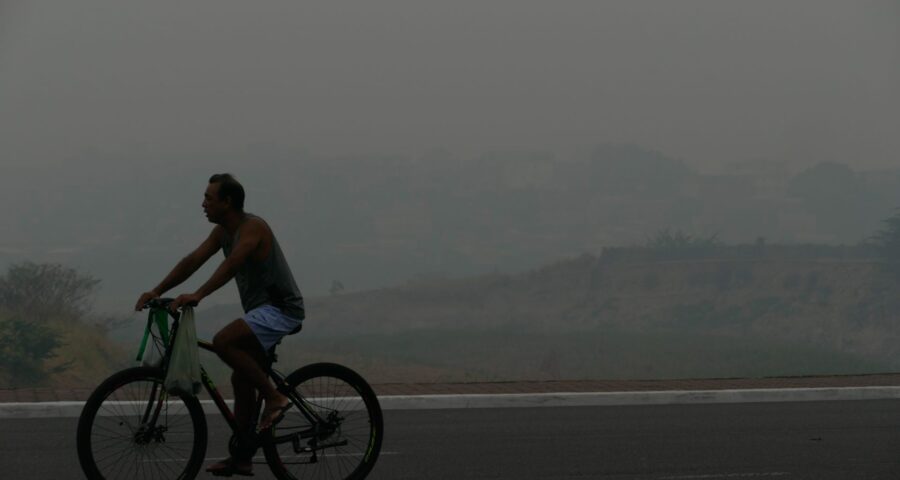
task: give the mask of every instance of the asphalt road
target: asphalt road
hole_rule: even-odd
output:
[[[664,480],[768,479],[846,480],[851,479],[900,479],[900,401],[847,401],[833,402],[554,408],[527,408],[385,411],[386,441],[371,479],[641,479]],[[23,420],[0,420],[0,477],[12,479],[82,478],[76,457],[74,432],[77,419],[47,418]],[[222,420],[209,416],[211,431],[208,458],[224,456],[226,432]],[[272,478],[264,465],[258,465],[256,479]]]

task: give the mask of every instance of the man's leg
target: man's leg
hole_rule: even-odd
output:
[[[234,399],[234,412],[238,438],[246,438],[252,433],[253,417],[257,391],[253,385],[234,372],[231,377]],[[252,471],[252,458],[243,456],[239,458],[233,457],[213,464],[206,468],[208,472],[221,475],[233,469],[246,474]]]
[[[269,379],[265,371],[266,354],[253,332],[243,319],[239,319],[230,323],[214,336],[213,343],[216,352],[221,359],[233,369],[234,373],[260,392],[266,403],[264,414],[259,428],[265,428],[275,415],[271,414],[289,403],[289,399],[279,392]],[[252,400],[247,408],[252,410]]]
[[[230,323],[214,336],[213,343],[217,355],[234,370],[232,377],[235,404],[234,411],[239,434],[244,435],[251,433],[257,392],[258,390],[266,401],[266,412],[287,404],[289,400],[278,392],[268,378],[263,366],[266,361],[266,355],[255,335],[243,319],[239,319]],[[249,459],[230,459],[231,463],[240,470],[248,470],[253,467]],[[227,461],[215,464],[209,467],[208,471],[217,472],[231,467]]]
[[[257,391],[252,384],[247,381],[241,376],[237,372],[233,372],[231,378],[234,396],[234,412],[239,434],[244,435],[250,434],[254,419],[253,417]]]

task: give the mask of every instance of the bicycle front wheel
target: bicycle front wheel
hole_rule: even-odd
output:
[[[286,414],[284,419],[266,433],[262,443],[267,462],[275,476],[282,480],[362,480],[372,469],[380,451],[383,437],[383,422],[381,408],[373,391],[363,378],[348,368],[336,364],[320,363],[300,368],[284,380],[292,391],[293,407]]]
[[[107,379],[93,392],[82,411],[77,430],[77,450],[80,463],[87,478],[111,480],[117,479],[130,480],[167,478],[174,479],[192,479],[197,475],[205,454],[207,438],[206,420],[201,406],[196,397],[181,397],[167,394],[163,386],[164,374],[161,369],[149,367],[136,367],[119,372]]]

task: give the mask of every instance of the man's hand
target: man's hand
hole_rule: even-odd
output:
[[[142,294],[137,302],[135,306],[135,311],[139,311],[143,309],[147,302],[153,299],[158,298],[161,296],[154,291],[150,291]]]
[[[196,293],[194,294],[186,294],[180,295],[169,305],[169,309],[173,312],[178,311],[176,310],[182,306],[197,306],[204,297]]]

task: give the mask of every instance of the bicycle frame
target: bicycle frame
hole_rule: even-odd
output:
[[[143,340],[136,360],[141,361],[145,352],[148,339],[152,337],[156,348],[163,347],[161,367],[165,373],[168,369],[172,346],[179,327],[180,314],[161,307],[150,307]],[[265,369],[268,377],[273,380],[279,392],[289,397],[312,427],[307,430],[273,438],[276,443],[293,442],[296,451],[299,439],[314,438],[321,434],[319,430],[320,426],[327,425],[328,421],[320,417],[305,399],[288,386],[283,376],[272,368],[271,362]],[[201,363],[200,368],[202,385],[234,433],[238,433],[237,419]],[[167,394],[162,392],[157,401],[149,403],[143,418],[143,424],[155,424]],[[198,339],[198,347],[216,354],[213,343]],[[254,418],[258,416],[262,405],[262,396],[257,396]],[[152,331],[152,327],[155,323],[160,333],[158,338]],[[151,399],[157,395],[157,391],[151,391]],[[172,316],[172,323],[169,327],[168,316]]]
[[[252,424],[262,422],[259,411],[268,397],[239,387],[238,410],[225,401],[206,368],[201,365],[186,365],[193,378],[185,377],[188,388],[168,390],[167,386],[177,383],[166,377],[175,374],[173,361],[184,352],[192,355],[188,362],[198,362],[196,348],[220,354],[221,346],[197,339],[182,327],[193,328],[180,311],[169,311],[174,299],[156,298],[142,307],[149,310],[143,339],[136,360],[141,364],[113,373],[97,387],[86,402],[79,419],[76,438],[78,459],[87,478],[135,478],[149,475],[169,478],[181,471],[180,476],[194,476],[200,471],[210,433],[208,415],[214,415],[209,404],[214,404],[232,431],[228,444],[229,458],[260,463],[258,452],[264,454],[265,460],[276,478],[293,478],[303,471],[342,478],[362,478],[371,471],[378,457],[383,440],[383,415],[376,395],[364,378],[349,368],[332,362],[315,362],[285,373],[275,369],[275,347],[269,349],[261,367],[274,384],[260,385],[269,394],[273,385],[290,399],[290,406],[272,427],[257,431]],[[200,393],[199,382],[213,400],[200,400],[193,392]],[[175,351],[176,340],[181,344],[176,348],[190,347],[187,352]]]

